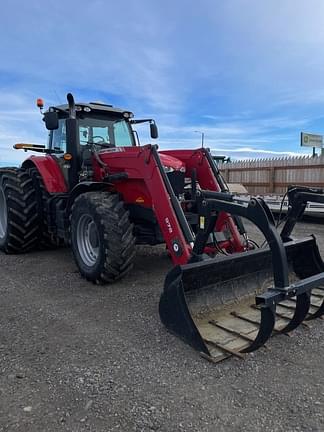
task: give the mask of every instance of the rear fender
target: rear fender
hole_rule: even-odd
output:
[[[27,169],[32,168],[36,168],[41,176],[46,189],[48,193],[67,193],[68,189],[62,172],[57,162],[54,157],[50,156],[32,156],[24,161],[21,168]]]

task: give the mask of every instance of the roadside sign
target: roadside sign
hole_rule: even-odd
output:
[[[316,148],[322,148],[323,146],[323,136],[321,135],[307,133],[301,132],[301,146],[311,147]]]

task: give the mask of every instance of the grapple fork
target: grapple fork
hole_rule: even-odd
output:
[[[201,208],[200,215],[209,220],[208,215],[214,215],[216,211],[224,211],[248,218],[257,225],[264,235],[268,243],[266,248],[213,258],[206,257],[203,253],[204,243],[209,233],[202,229],[197,235],[191,262],[185,265],[175,267],[167,275],[160,303],[160,318],[167,328],[199,351],[216,361],[226,358],[234,352],[245,353],[253,351],[263,346],[273,333],[289,333],[297,327],[306,319],[318,317],[324,313],[324,291],[322,305],[317,306],[321,298],[319,293],[315,307],[311,300],[312,289],[320,287],[324,282],[324,266],[314,236],[299,240],[286,239],[284,243],[276,228],[271,212],[261,199],[252,199],[248,206],[232,202],[227,195],[223,200],[221,194],[204,191],[201,196]],[[290,302],[296,306],[291,307]]]

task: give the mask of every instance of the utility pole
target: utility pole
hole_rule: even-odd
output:
[[[201,134],[201,145],[203,149],[204,146],[204,136],[205,136],[204,132],[200,131],[197,131],[197,130],[193,132]]]

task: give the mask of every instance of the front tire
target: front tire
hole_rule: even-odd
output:
[[[36,195],[32,180],[26,171],[22,169],[10,168],[0,170],[0,250],[9,254],[14,254],[23,253],[35,248],[38,242],[38,233],[39,227]]]
[[[88,192],[77,197],[72,207],[70,219],[71,231],[71,246],[76,263],[82,276],[91,281],[102,284],[114,282],[128,273],[132,269],[135,253],[135,239],[133,233],[133,226],[129,220],[129,214],[124,207],[123,203],[119,198],[117,194],[113,194],[106,192]]]

